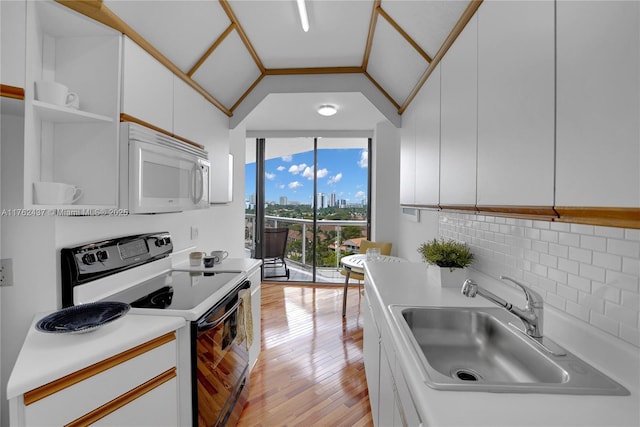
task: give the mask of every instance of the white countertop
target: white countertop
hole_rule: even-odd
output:
[[[185,326],[185,321],[182,317],[138,315],[129,313],[121,318],[96,330],[81,334],[53,334],[37,331],[34,326],[40,319],[50,313],[40,313],[35,316],[8,382],[7,389],[7,399],[11,399],[26,392],[84,368],[170,332]]]
[[[402,369],[410,391],[424,424],[430,426],[543,426],[565,426],[569,425],[592,426],[640,426],[640,352],[634,347],[549,307],[545,307],[545,335],[622,384],[631,392],[631,396],[595,396],[527,393],[523,394],[449,391],[437,390],[428,387],[421,379],[407,342],[403,340],[388,307],[391,303],[416,306],[481,306],[492,307],[491,303],[481,298],[465,298],[458,288],[443,288],[429,283],[426,263],[366,263],[365,270],[373,286],[365,287],[372,304],[382,306],[385,319],[376,319],[388,326],[398,364]],[[471,276],[481,284],[494,280],[472,270]],[[510,299],[510,289],[505,286],[504,297],[516,305],[521,305],[519,299]],[[501,288],[495,292],[500,295]]]
[[[246,258],[228,258],[211,268],[205,268],[204,265],[196,266],[191,266],[188,259],[183,256],[181,257],[176,257],[173,261],[172,269],[200,272],[234,271],[241,271],[249,274],[261,265],[262,261],[258,259]]]

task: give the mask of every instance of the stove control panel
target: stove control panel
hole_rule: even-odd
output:
[[[100,278],[165,257],[171,254],[173,250],[173,244],[169,232],[159,232],[137,235],[120,237],[86,244],[61,250],[62,276],[61,280],[63,291],[63,306],[73,305],[72,298],[73,287]]]

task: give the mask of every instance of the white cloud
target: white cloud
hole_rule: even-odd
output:
[[[360,191],[356,193],[354,198],[357,200],[361,200],[365,198],[366,197],[366,193],[362,191]]]
[[[297,181],[293,181],[288,184],[288,186],[290,189],[294,189],[294,190],[303,186],[303,184]]]
[[[277,169],[277,170],[281,172],[285,170],[286,168],[285,166],[281,165],[282,166],[278,166]]]
[[[278,189],[284,189],[285,187],[285,185],[283,184],[279,184],[278,187]]]
[[[267,180],[271,180],[275,179],[276,175],[277,174],[273,173],[265,172],[265,177]]]
[[[362,168],[367,168],[368,166],[368,151],[364,150],[361,152],[360,159],[358,162],[359,167]]]
[[[340,182],[343,176],[341,172],[329,178],[328,183],[330,185]]]
[[[291,162],[292,160],[292,156],[290,155],[286,155],[281,157],[281,160],[285,162]]]
[[[304,171],[307,167],[308,166],[304,163],[303,163],[299,165],[292,165],[289,169],[288,171],[293,174],[296,175]]]
[[[313,180],[313,173],[314,167],[306,167],[303,173],[301,175],[309,180]]]
[[[327,176],[328,174],[328,170],[325,168],[318,170],[317,175],[318,178],[323,178]]]

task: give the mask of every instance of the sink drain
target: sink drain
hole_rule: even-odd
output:
[[[473,371],[469,369],[458,369],[453,372],[453,377],[465,381],[477,381],[481,378],[480,375]]]

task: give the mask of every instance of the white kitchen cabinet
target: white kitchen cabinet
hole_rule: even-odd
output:
[[[248,272],[251,285],[251,295],[252,319],[253,325],[253,341],[249,351],[249,370],[253,369],[261,350],[261,269],[258,265],[254,270]]]
[[[555,95],[554,70],[554,2],[546,0],[536,1],[497,1],[489,0],[482,3],[477,13],[478,37],[478,139],[477,206],[552,206],[554,201],[554,99]]]
[[[420,96],[415,99],[418,103],[417,108],[419,112],[416,117],[415,162],[415,203],[418,205],[434,207],[439,205],[440,167],[440,68],[438,65],[425,84]]]
[[[401,365],[397,359],[396,360],[394,375],[395,397],[397,410],[396,411],[400,418],[399,420],[394,419],[394,425],[418,427],[423,425],[422,420],[419,414],[408,386],[402,371]]]
[[[88,215],[102,212],[102,208],[115,208],[117,204],[117,154],[121,44],[121,35],[115,31],[54,2],[30,2],[26,3],[26,55],[24,74],[25,97],[24,104],[25,129],[23,143],[3,148],[3,163],[12,169],[12,179],[3,193],[6,208],[39,208],[42,213],[47,209],[50,214],[73,214]],[[33,184],[40,181],[62,182],[82,188],[82,196],[73,204],[51,206],[38,204],[33,191]],[[79,95],[79,109],[51,104],[35,98],[35,83],[39,80],[57,81]]]
[[[640,207],[640,138],[639,129],[640,69],[639,2],[597,1],[582,2],[558,1],[557,6],[557,115],[556,206],[610,207]]]
[[[1,22],[0,29],[0,50],[1,54],[0,65],[0,84],[23,88],[25,87],[26,36],[26,0],[20,0],[18,1],[0,1],[0,18]]]
[[[402,122],[401,136],[400,159],[400,205],[415,205],[416,161],[415,157],[416,151],[415,143],[416,139],[416,129],[415,127],[417,112],[415,101],[413,102],[403,115]]]
[[[211,183],[210,200],[212,204],[225,204],[233,201],[233,185],[234,163],[234,156],[231,154],[225,154],[223,146],[210,154],[211,168]]]
[[[216,135],[215,127],[216,123],[216,115],[221,113],[216,108],[199,93],[178,77],[173,74],[173,133],[178,136],[202,145],[208,146],[212,144]]]
[[[428,207],[437,207],[439,200],[439,156],[440,134],[440,70],[438,66],[433,72],[412,103],[410,109],[405,112],[401,134],[400,203],[406,205],[418,205]]]
[[[363,356],[366,378],[369,394],[369,398],[374,426],[380,425],[379,416],[379,409],[380,403],[379,399],[380,383],[380,334],[375,322],[369,298],[365,290],[364,304],[362,306],[363,344]]]
[[[122,92],[122,113],[126,114],[164,130],[169,133],[173,133],[173,117],[174,95],[173,89],[174,77],[172,72],[128,37],[124,36],[123,49]]]
[[[395,354],[392,349],[389,352],[383,342],[381,342],[380,349],[380,371],[379,396],[379,404],[378,415],[379,421],[378,426],[383,427],[396,426],[396,420],[401,419],[396,402],[396,394],[392,367],[395,365]]]
[[[474,207],[476,203],[477,123],[478,112],[477,108],[478,78],[477,15],[474,15],[458,37],[441,62],[441,130],[440,159],[440,205],[444,207]]]

